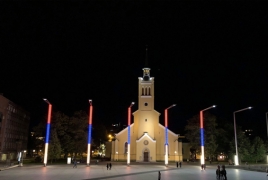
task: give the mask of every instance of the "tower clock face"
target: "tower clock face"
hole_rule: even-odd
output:
[[[148,145],[149,143],[146,139],[144,142],[144,145]]]

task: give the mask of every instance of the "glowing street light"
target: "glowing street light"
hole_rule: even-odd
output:
[[[252,107],[249,107],[242,109],[234,112],[233,114],[234,120],[234,126],[235,140],[236,153],[235,158],[235,165],[239,165],[238,151],[237,144],[237,139],[236,128],[236,124],[235,113],[247,110],[252,109]]]
[[[131,164],[130,163],[130,131],[131,117],[131,108],[135,103],[136,102],[132,102],[128,108],[128,145],[127,160],[127,165]]]
[[[48,100],[44,98],[43,100],[48,104],[48,110],[47,125],[46,131],[45,146],[44,161],[44,166],[48,165],[47,164],[48,150],[49,141],[50,131],[51,113],[52,109],[52,105]]]
[[[200,126],[201,142],[201,165],[204,165],[205,164],[205,160],[204,147],[204,133],[203,118],[203,112],[212,108],[215,108],[216,106],[217,105],[212,105],[214,106],[211,106],[207,108],[200,111]]]
[[[177,105],[175,104],[172,105],[165,109],[165,165],[168,166],[168,128],[167,130],[168,126],[168,109],[172,108],[173,107]]]
[[[23,151],[22,152],[21,162],[19,166],[23,166],[23,159],[24,153],[25,155],[27,151],[25,150]]]
[[[90,156],[91,152],[90,154],[91,150],[90,152],[91,144],[91,140],[92,124],[92,118],[93,108],[92,101],[90,98],[89,102],[90,106],[89,111],[89,117],[88,132],[88,143],[87,158],[87,165],[91,164],[90,163]]]

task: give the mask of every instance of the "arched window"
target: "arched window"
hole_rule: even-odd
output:
[[[145,89],[145,95],[147,95],[147,86]]]
[[[128,150],[128,144],[129,143],[125,142],[124,151],[125,154],[127,154]]]
[[[142,97],[144,94],[144,88],[142,86]]]
[[[149,90],[148,95],[151,95],[150,88],[149,86]]]

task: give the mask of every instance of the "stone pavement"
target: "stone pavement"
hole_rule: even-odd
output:
[[[92,180],[138,180],[157,180],[159,170],[161,173],[161,180],[207,180],[215,180],[216,178],[215,171],[217,167],[214,165],[208,165],[206,170],[201,171],[199,165],[189,164],[183,164],[181,169],[175,167],[175,163],[171,164],[167,167],[164,166],[163,163],[133,163],[132,162],[130,166],[126,166],[125,163],[112,162],[113,165],[111,170],[107,170],[106,165],[107,162],[102,162],[97,165],[92,163],[89,167],[83,164],[78,164],[77,168],[73,168],[73,165],[48,165],[46,168],[41,165],[25,165],[22,167],[16,167],[2,171],[0,171],[0,180],[15,180],[19,179],[36,180]],[[248,171],[240,169],[231,169],[227,167],[227,176],[229,180],[258,180],[267,179],[266,173],[262,172]]]

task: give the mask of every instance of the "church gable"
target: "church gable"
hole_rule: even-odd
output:
[[[149,134],[145,132],[143,135],[144,136],[142,136],[137,140],[136,141],[137,143],[140,142],[145,139],[148,139],[155,143],[157,141],[155,140],[151,137],[148,135]]]

